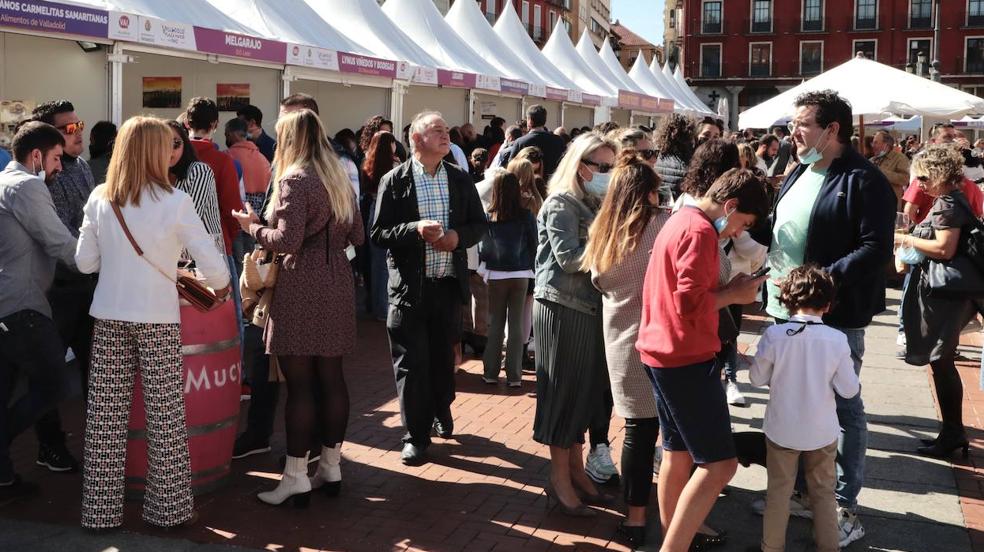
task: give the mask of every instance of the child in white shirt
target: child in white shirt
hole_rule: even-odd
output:
[[[764,421],[767,449],[768,482],[761,548],[764,552],[783,552],[789,513],[789,501],[795,484],[798,462],[802,460],[814,522],[814,536],[818,552],[835,552],[839,549],[837,506],[834,495],[836,480],[835,460],[840,429],[836,413],[835,392],[843,398],[853,398],[860,390],[847,339],[842,332],[824,325],[821,316],[829,310],[835,295],[835,286],[831,276],[815,265],[805,265],[792,270],[779,286],[779,301],[793,314],[788,322],[767,328],[761,339],[749,375],[752,385],[770,387],[770,398]]]

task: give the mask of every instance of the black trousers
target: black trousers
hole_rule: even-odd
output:
[[[934,384],[942,419],[940,436],[964,438],[965,434],[962,411],[963,385],[951,354],[930,363]]]
[[[598,404],[598,407],[592,417],[589,429],[589,441],[592,448],[600,444],[609,445],[609,441],[608,437],[613,409],[613,397],[609,384],[606,388],[602,402]]]
[[[623,491],[624,499],[627,505],[635,507],[644,507],[648,505],[652,487],[654,458],[656,441],[659,431],[659,417],[647,418],[626,419],[621,459],[624,484]]]
[[[402,421],[407,431],[402,441],[424,447],[430,444],[430,435],[435,416],[448,414],[455,395],[453,346],[461,339],[461,297],[457,281],[452,277],[436,280],[424,279],[420,304],[409,307],[390,305],[387,326]]]
[[[269,382],[270,358],[266,353],[263,338],[263,328],[251,324],[247,324],[244,331],[244,364],[250,387],[251,397],[248,408],[246,432],[253,436],[261,438],[268,441],[272,434],[276,410],[280,392],[280,382]]]
[[[81,386],[83,398],[87,398],[88,383],[94,320],[89,314],[96,283],[96,277],[85,276],[78,280],[66,281],[55,281],[47,295],[52,311],[52,317],[64,347],[62,351],[63,358],[69,346],[73,352],[80,370]],[[65,439],[58,410],[52,409],[44,414],[35,425],[35,430],[39,443],[46,445],[63,444]]]

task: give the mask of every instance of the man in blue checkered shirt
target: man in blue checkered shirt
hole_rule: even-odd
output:
[[[410,129],[413,157],[382,178],[377,196],[377,207],[370,233],[375,245],[388,249],[390,258],[388,332],[403,422],[406,428],[402,458],[404,464],[415,465],[424,462],[433,429],[442,438],[449,438],[454,430],[450,406],[454,398],[454,344],[460,340],[462,306],[469,294],[466,249],[478,243],[485,231],[487,223],[480,199],[469,174],[460,168],[443,160],[450,150],[448,126],[439,112],[424,112],[415,117]]]

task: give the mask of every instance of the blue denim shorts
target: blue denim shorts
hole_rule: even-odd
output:
[[[695,464],[701,465],[737,457],[730,422],[730,415],[723,386],[720,380],[720,369],[716,367],[713,359],[703,362],[680,367],[664,368],[647,367],[647,372],[654,387],[664,450],[690,453]]]

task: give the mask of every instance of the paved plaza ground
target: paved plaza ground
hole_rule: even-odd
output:
[[[197,527],[173,533],[152,529],[140,522],[139,503],[128,503],[124,530],[95,537],[78,529],[81,476],[52,474],[33,465],[36,447],[32,434],[19,438],[14,450],[18,471],[43,486],[41,497],[0,508],[0,552],[191,551],[262,549],[274,551],[357,550],[628,550],[613,540],[621,504],[592,520],[572,519],[547,509],[543,489],[548,473],[548,451],[531,440],[535,403],[533,374],[525,374],[521,391],[482,384],[480,361],[468,360],[457,377],[458,395],[454,407],[456,437],[436,441],[429,451],[433,462],[420,467],[403,467],[399,459],[401,428],[383,324],[363,319],[360,323],[359,356],[348,360],[346,375],[353,401],[343,464],[344,486],[339,498],[315,496],[308,511],[269,507],[256,501],[255,492],[275,485],[278,458],[284,451],[284,433],[278,430],[271,453],[233,462],[233,474],[227,487],[197,499],[201,520]],[[846,550],[984,552],[984,433],[984,394],[977,385],[981,335],[973,331],[965,335],[961,368],[965,384],[965,411],[973,448],[970,459],[955,465],[914,455],[919,437],[935,436],[938,416],[927,368],[909,366],[895,358],[897,291],[890,290],[890,308],[869,327],[862,381],[869,422],[869,446],[860,514],[868,536]],[[764,468],[739,468],[728,496],[720,498],[708,522],[730,533],[730,542],[720,551],[741,551],[758,541],[762,521],[748,507],[766,488]],[[738,375],[751,405],[731,410],[736,431],[760,429],[768,393],[748,386],[746,371]],[[797,552],[812,550],[809,521],[791,520],[788,550]],[[70,448],[81,457],[78,403],[63,405],[63,416],[71,425]],[[743,351],[753,352],[764,319],[751,315],[741,339]],[[616,463],[621,444],[622,419],[614,418],[611,430]],[[659,542],[654,492],[651,540]],[[659,550],[655,543],[643,550]]]

